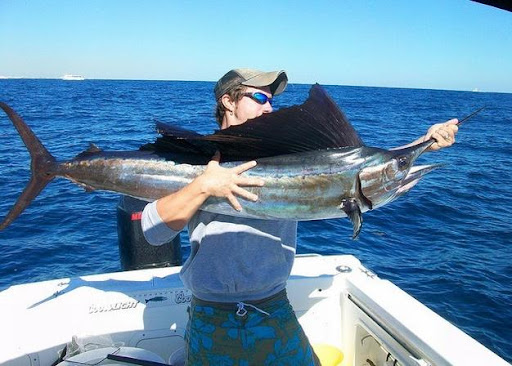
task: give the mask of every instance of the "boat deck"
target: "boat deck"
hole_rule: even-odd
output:
[[[69,278],[15,286],[0,292],[2,334],[0,342],[0,365],[52,365],[69,342],[82,350],[94,349],[100,345],[137,347],[153,352],[166,361],[185,344],[183,339],[187,320],[186,310],[191,298],[190,293],[179,280],[179,266]],[[509,365],[505,361],[388,281],[381,279],[363,266],[354,256],[298,256],[288,283],[289,298],[313,346],[327,345],[341,351],[344,356],[343,365],[362,365],[369,359],[376,364],[383,364],[387,360],[396,360],[398,365]]]

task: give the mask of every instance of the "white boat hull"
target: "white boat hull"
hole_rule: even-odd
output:
[[[0,337],[0,364],[21,366],[52,365],[72,338],[84,349],[93,349],[98,342],[104,346],[125,347],[136,347],[151,351],[167,361],[173,353],[184,345],[183,337],[187,320],[187,309],[191,296],[178,277],[180,267],[172,267],[88,276],[48,281],[10,287],[0,293],[2,331]],[[353,256],[298,256],[288,283],[289,298],[312,344],[333,346],[344,354],[343,365],[365,365],[368,359],[376,365],[384,365],[386,361],[397,360],[399,365],[509,365],[503,359],[411,297],[390,282],[379,278],[368,270]]]
[[[63,76],[62,75],[61,79],[67,81],[82,81],[86,78],[80,75],[75,75],[67,74]]]

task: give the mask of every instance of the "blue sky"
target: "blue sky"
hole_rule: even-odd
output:
[[[512,92],[512,13],[466,0],[376,0],[300,1],[239,1],[90,0],[86,1],[66,0],[0,0],[0,76],[57,78],[67,73],[80,74],[88,78],[117,79],[216,80],[231,68],[246,67],[287,70],[291,82],[348,85],[401,87]]]

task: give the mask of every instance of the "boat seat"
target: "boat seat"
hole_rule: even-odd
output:
[[[336,347],[332,345],[324,344],[314,344],[313,347],[315,353],[319,359],[321,366],[337,366],[341,365],[344,357],[343,352]]]
[[[183,346],[174,351],[170,356],[168,362],[169,365],[174,366],[185,366],[186,364],[186,348],[187,347]]]
[[[84,352],[69,358],[58,364],[57,366],[76,366],[77,364],[84,365],[98,365],[121,366],[128,365],[133,366],[134,362],[123,362],[122,358],[133,359],[140,361],[148,361],[155,365],[160,364],[165,365],[166,363],[161,357],[154,353],[144,349],[132,347],[105,347]],[[114,355],[118,359],[110,359],[108,355]]]

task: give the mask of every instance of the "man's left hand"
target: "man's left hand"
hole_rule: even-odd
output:
[[[429,128],[426,135],[424,136],[423,141],[426,141],[433,137],[435,141],[431,146],[429,150],[435,151],[453,145],[455,141],[455,136],[458,131],[458,119],[452,119],[446,122],[435,124]]]

